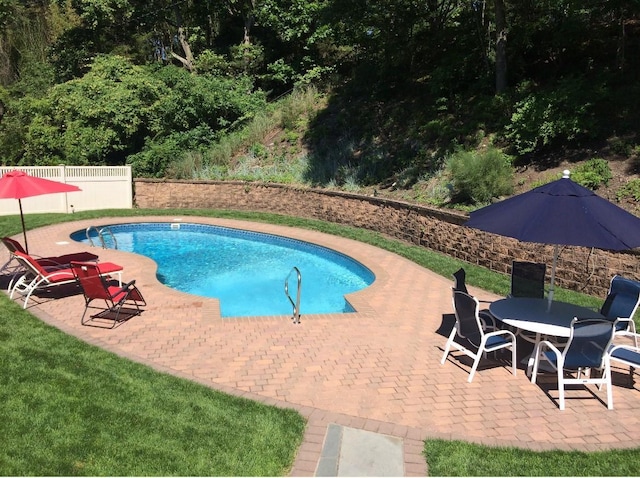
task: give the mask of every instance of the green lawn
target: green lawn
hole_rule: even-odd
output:
[[[0,295],[0,404],[0,427],[3,443],[0,453],[0,475],[282,475],[287,473],[304,430],[304,421],[296,412],[278,409],[222,394],[184,380],[162,374],[78,341],[42,323]],[[438,476],[640,476],[639,449],[590,453],[556,451],[534,452],[510,448],[493,448],[455,441],[426,440],[425,449],[430,475]],[[73,215],[47,214],[26,216],[27,228],[34,228],[57,222],[110,216],[171,215],[193,215],[234,218],[312,229],[361,241],[392,251],[447,277],[463,265],[467,271],[467,283],[501,295],[509,291],[509,277],[365,230],[323,222],[268,214],[203,210],[112,210],[84,212]],[[597,308],[603,299],[558,288],[555,298]],[[0,235],[14,235],[21,231],[18,216],[0,217]]]
[[[431,476],[640,476],[640,449],[614,450],[588,453],[575,451],[570,452],[554,451],[535,452],[514,448],[487,447],[458,441],[426,440],[425,451]]]
[[[0,299],[0,426],[2,441],[0,452],[0,475],[198,475],[244,475],[277,476],[286,473],[293,462],[304,431],[305,421],[296,411],[279,409],[221,393],[195,383],[158,372],[77,340],[43,323],[3,295]]]

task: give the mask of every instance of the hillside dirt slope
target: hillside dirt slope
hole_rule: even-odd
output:
[[[570,172],[583,163],[592,158],[600,158],[607,159],[612,173],[612,178],[607,185],[602,185],[595,191],[597,195],[607,199],[634,214],[640,217],[640,203],[632,198],[617,199],[617,192],[632,179],[640,179],[640,158],[636,156],[625,158],[617,156],[589,155],[585,154],[583,160],[563,160],[555,161],[549,165],[519,165],[515,167],[514,182],[515,186],[514,195],[525,192],[545,182],[561,177],[564,170],[569,170]],[[380,196],[403,200],[409,200],[405,191],[397,190],[395,191],[388,189],[378,189],[377,192]]]

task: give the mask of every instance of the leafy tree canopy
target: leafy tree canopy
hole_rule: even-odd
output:
[[[52,87],[44,97],[36,101],[16,103],[15,107],[22,110],[22,116],[29,119],[22,132],[23,149],[19,161],[24,164],[49,165],[61,163],[76,165],[124,164],[127,156],[143,148],[148,141],[161,139],[169,135],[199,129],[204,132],[201,141],[212,141],[225,131],[232,129],[265,104],[265,96],[260,93],[250,93],[252,85],[248,78],[230,79],[193,76],[180,68],[171,66],[162,68],[137,66],[120,56],[106,55],[96,57],[87,75]]]
[[[533,1],[485,0],[0,0],[0,84],[5,88],[0,107],[0,146],[5,163],[133,164],[144,174],[159,176],[183,148],[199,150],[237,128],[266,104],[266,97],[276,98],[302,84],[326,85],[344,104],[336,109],[337,125],[322,141],[333,141],[327,152],[345,143],[358,146],[343,152],[346,164],[371,163],[375,172],[362,175],[370,181],[408,167],[430,175],[458,145],[473,147],[485,135],[506,151],[527,158],[559,145],[601,141],[612,135],[636,135],[640,112],[640,3],[636,0],[595,1],[561,0]]]

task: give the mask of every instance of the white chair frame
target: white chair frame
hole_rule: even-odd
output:
[[[485,332],[486,322],[482,320],[479,314],[479,301],[474,297],[461,291],[454,290],[453,295],[453,302],[456,318],[456,322],[447,340],[440,364],[444,364],[451,349],[460,351],[474,360],[467,382],[472,382],[481,358],[486,356],[487,352],[493,352],[505,348],[511,348],[512,354],[512,367],[513,375],[516,376],[516,338],[514,334],[507,330],[497,330],[487,333]],[[474,313],[477,326],[481,340],[475,351],[455,340],[456,336],[468,341],[461,325],[461,321],[456,303],[456,296],[459,294],[475,301],[475,308]],[[498,337],[502,337],[506,340],[497,341],[496,345],[491,343]]]
[[[571,350],[571,342],[573,338],[574,330],[574,324],[580,319],[574,318],[571,323],[571,335],[567,344],[563,350],[559,350],[557,346],[547,340],[542,341],[538,343],[533,352],[534,362],[531,378],[531,382],[536,384],[540,361],[544,361],[557,373],[559,400],[559,410],[565,410],[565,385],[577,385],[595,384],[600,391],[602,385],[606,385],[607,389],[607,409],[613,409],[613,402],[610,367],[610,357],[608,351],[613,340],[616,322],[618,321],[610,322],[604,319],[597,320],[603,323],[609,323],[611,326],[611,336],[608,344],[604,349],[601,362],[598,367],[579,367],[576,372],[576,377],[565,376],[566,370],[564,366],[567,353]],[[555,363],[546,356],[546,352],[552,352],[555,357]],[[594,369],[600,371],[600,376],[596,376],[592,373]]]

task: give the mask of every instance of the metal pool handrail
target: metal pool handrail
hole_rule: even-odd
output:
[[[293,312],[292,319],[294,324],[300,324],[300,303],[301,281],[301,274],[298,268],[294,266],[287,277],[285,281],[284,288],[286,295],[293,307]],[[294,302],[289,293],[289,280],[294,270],[297,275],[297,286],[296,301]]]

